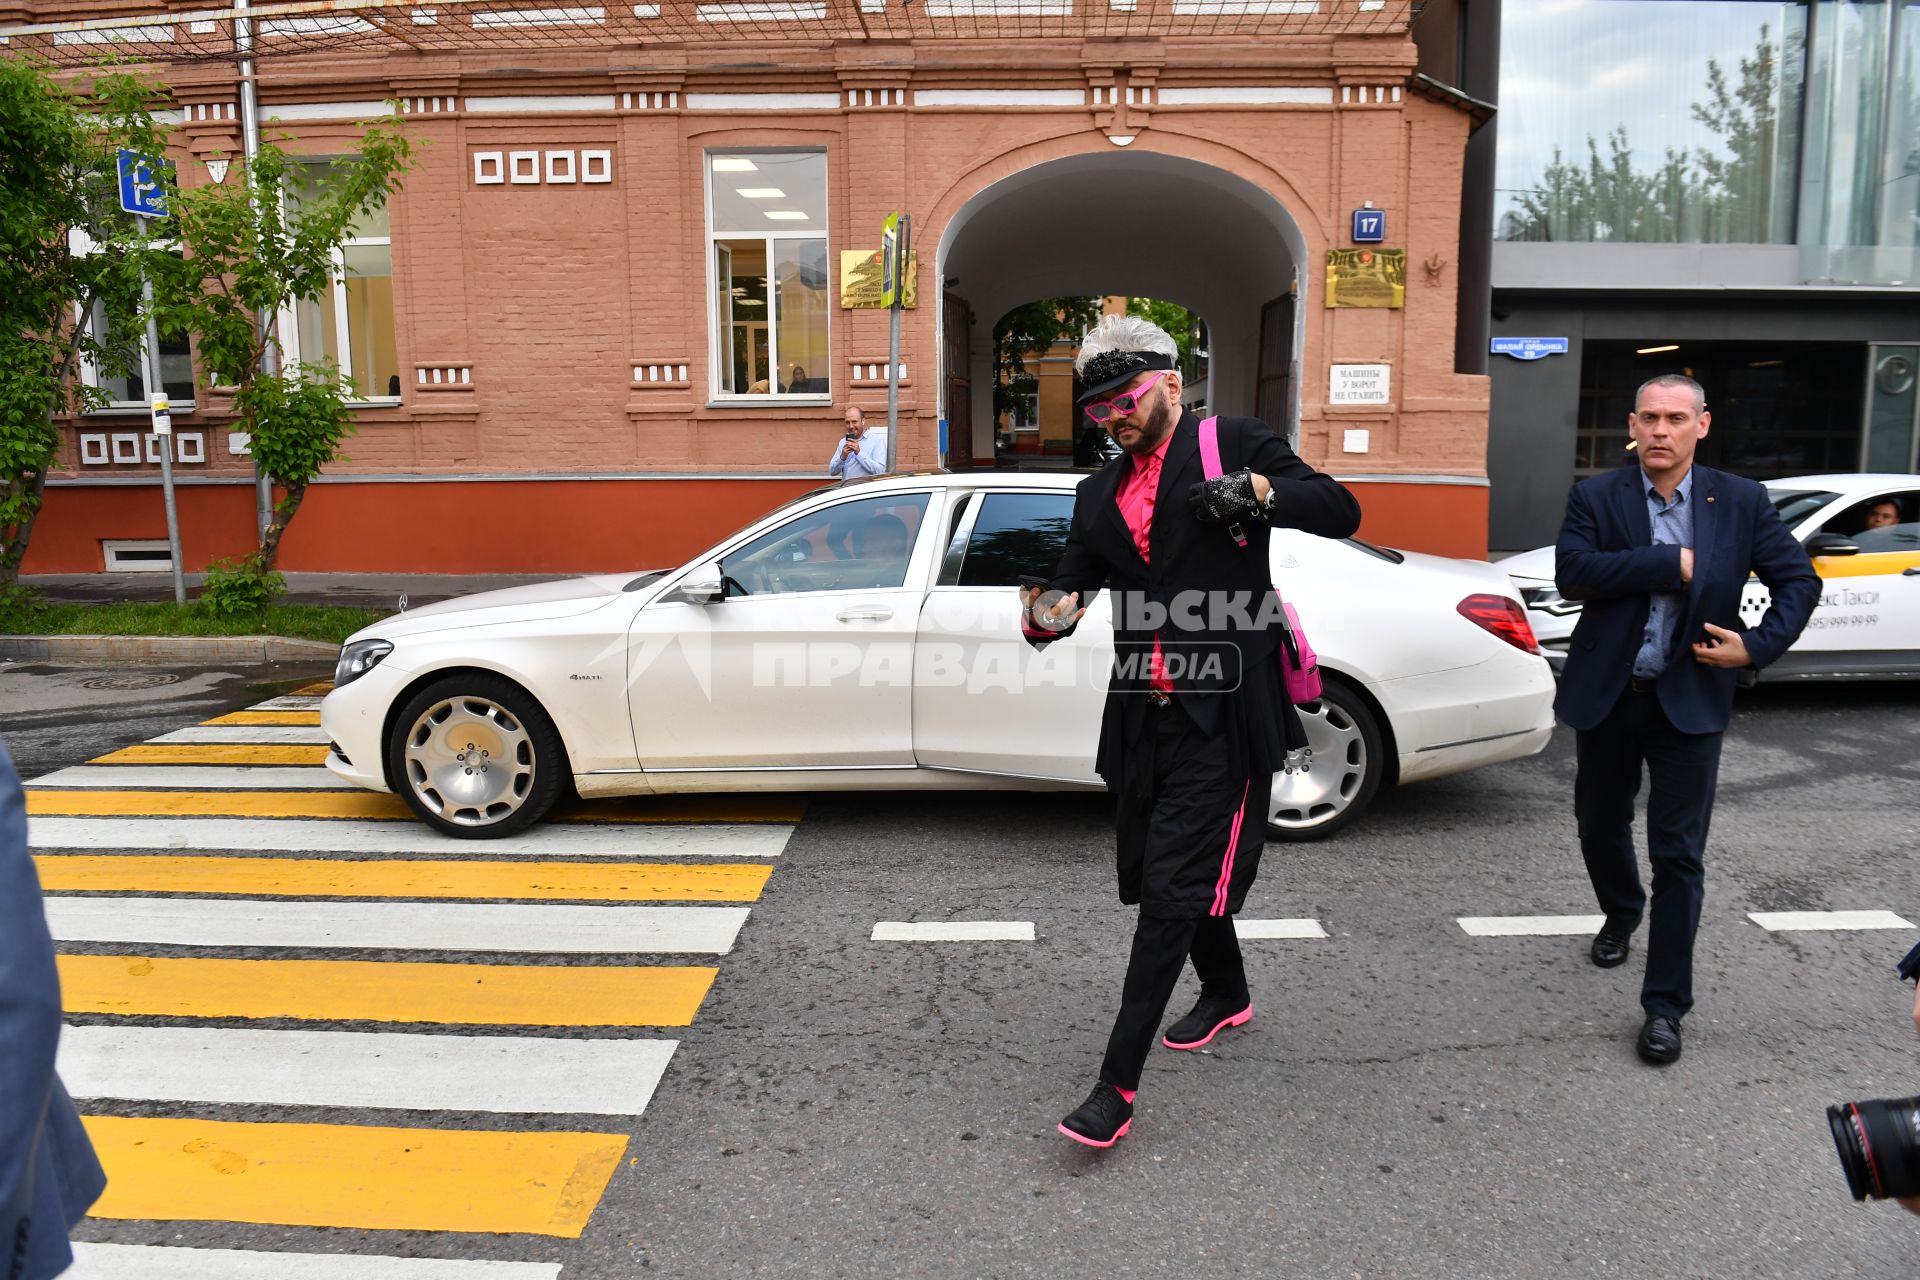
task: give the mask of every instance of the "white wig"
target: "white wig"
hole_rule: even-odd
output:
[[[1090,362],[1103,355],[1114,352],[1153,352],[1176,360],[1178,356],[1178,347],[1174,339],[1160,327],[1140,317],[1123,314],[1103,315],[1098,323],[1082,337],[1075,365],[1076,373],[1084,375]]]

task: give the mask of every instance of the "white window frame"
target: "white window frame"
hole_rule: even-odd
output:
[[[765,324],[770,374],[777,370],[778,324],[772,286],[773,242],[821,240],[826,243],[829,291],[827,349],[833,350],[832,318],[835,271],[831,238],[831,174],[829,152],[823,147],[731,146],[703,150],[703,210],[706,268],[705,291],[709,320],[708,402],[710,406],[774,405],[791,406],[831,406],[835,380],[830,359],[825,376],[826,392],[784,393],[771,390],[763,394],[728,391],[722,386],[723,352],[728,349],[731,334],[722,332],[725,319],[716,308],[719,246],[721,240],[764,240],[767,266],[767,319]],[[756,234],[719,233],[714,229],[712,161],[717,157],[755,154],[816,154],[828,168],[823,193],[823,230]]]
[[[102,540],[104,571],[111,572],[166,573],[173,569],[170,544],[164,540]],[[122,561],[121,556],[131,552],[155,552],[165,553],[162,557]]]
[[[348,325],[349,315],[345,283],[346,277],[345,252],[348,248],[385,246],[389,251],[390,273],[393,269],[391,256],[392,238],[390,222],[386,236],[352,236],[332,250],[329,283],[336,339],[341,349],[332,355],[342,375],[361,383],[352,366],[352,342]],[[301,361],[298,315],[294,307],[287,307],[278,314],[276,343],[286,363]],[[355,407],[396,407],[404,402],[405,380],[403,375],[400,379],[401,396],[371,395],[361,390],[349,404]],[[340,157],[324,156],[293,157],[295,165],[333,164]],[[396,360],[398,366],[399,325],[397,311],[394,317]],[[287,215],[284,189],[281,195],[283,220]]]
[[[92,417],[146,415],[150,413],[150,403],[143,401],[112,400],[103,405],[84,410],[85,415]],[[82,351],[77,362],[78,377],[83,385],[97,389],[101,386],[101,374],[95,362]],[[68,233],[70,250],[77,257],[89,256],[98,250],[96,244],[85,231],[77,228]],[[157,353],[148,352],[144,324],[138,341],[142,361],[141,382],[147,382],[147,370],[158,368]],[[193,412],[197,398],[190,395],[187,399],[171,401],[173,412]],[[190,337],[188,343],[189,379],[197,395],[197,379],[194,375],[193,349]],[[170,240],[156,239],[153,247],[169,251],[179,251],[178,243]],[[73,308],[76,324],[83,325],[90,323],[88,314],[76,303]],[[94,334],[96,341],[102,335]]]

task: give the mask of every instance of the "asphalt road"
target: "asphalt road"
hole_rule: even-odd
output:
[[[1641,953],[1611,972],[1587,964],[1584,938],[1469,938],[1457,916],[1591,913],[1571,817],[1572,739],[1563,731],[1539,758],[1392,792],[1353,830],[1330,843],[1271,847],[1246,916],[1317,918],[1329,938],[1246,944],[1258,1016],[1207,1053],[1155,1052],[1130,1136],[1104,1155],[1068,1144],[1052,1128],[1093,1083],[1132,924],[1112,895],[1110,811],[1103,797],[932,795],[815,798],[644,1115],[623,1161],[580,1240],[185,1223],[86,1222],[87,1240],[561,1262],[563,1280],[633,1276],[1053,1277],[1057,1276],[1542,1277],[1912,1277],[1920,1250],[1920,1219],[1848,1199],[1823,1116],[1829,1102],[1920,1093],[1920,1047],[1893,964],[1914,940],[1910,932],[1766,933],[1747,911],[1882,909],[1920,923],[1914,856],[1920,841],[1920,685],[1762,688],[1744,694],[1724,756],[1685,1058],[1659,1071],[1633,1057]],[[282,691],[265,672],[182,675],[176,695],[83,689],[92,672],[0,672],[0,728],[29,776]],[[1036,941],[934,944],[869,942],[875,921],[1031,920]],[[584,1119],[515,1117],[527,1129],[592,1128]],[[354,1123],[410,1123],[407,1113],[355,1113]],[[248,1108],[202,1106],[194,1114],[251,1119]],[[327,1118],[273,1107],[260,1118]]]

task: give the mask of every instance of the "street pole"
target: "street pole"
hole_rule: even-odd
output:
[[[900,340],[903,304],[910,261],[911,215],[901,214],[896,252],[894,290],[890,310],[890,334],[888,372],[888,443],[886,469],[890,472],[896,470],[896,459],[901,440],[898,422]]]
[[[259,121],[255,66],[252,56],[253,40],[253,24],[250,18],[237,18],[234,24],[243,148],[247,179],[251,191],[251,174],[259,147]],[[254,464],[257,532],[263,542],[271,520],[272,497],[271,478],[262,471],[256,458]],[[261,371],[268,374],[274,373],[275,363],[272,343],[263,343],[260,365]],[[257,317],[258,333],[264,338],[269,317]],[[236,11],[247,11],[249,0],[233,0]]]
[[[153,310],[154,297],[150,278],[143,264],[141,275],[142,298],[145,315],[145,354],[146,388],[152,412],[152,428],[159,445],[163,495],[175,603],[182,606],[186,602],[182,548],[173,474],[173,437],[170,416],[170,405],[162,378],[158,329]],[[151,218],[139,217],[145,250],[151,242]]]

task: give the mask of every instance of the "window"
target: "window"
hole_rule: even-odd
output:
[[[724,558],[721,565],[729,597],[825,591],[885,589],[903,587],[912,550],[919,534],[930,495],[917,493],[863,499],[816,510],[769,531]]]
[[[827,160],[821,152],[734,152],[708,154],[708,226],[713,276],[713,387],[717,396],[828,396],[830,392],[828,331]]]
[[[107,402],[95,411],[103,412],[145,411],[150,407],[146,384],[146,344],[143,333],[134,349],[133,363],[124,374],[107,373],[86,359],[81,362],[81,379],[87,385],[97,387],[107,395]],[[185,334],[176,337],[160,336],[160,375],[174,412],[188,411],[194,407],[195,388],[189,342]],[[110,323],[105,302],[96,302],[93,309],[91,331],[95,341],[109,348],[114,346],[116,336]]]
[[[957,586],[1016,587],[1020,574],[1046,574],[1063,554],[1071,522],[1074,493],[997,493],[985,495],[972,531]]]
[[[385,207],[368,212],[351,229],[350,237],[334,255],[333,279],[319,298],[294,304],[292,356],[308,364],[331,358],[354,386],[356,399],[363,402],[398,400],[401,390],[394,307],[391,237],[388,211]],[[296,166],[287,191],[289,214],[296,214],[302,201],[325,187],[330,166],[328,161],[309,161]],[[283,320],[283,338],[288,327]]]
[[[1823,522],[1819,531],[1853,538],[1864,552],[1910,551],[1920,548],[1920,524],[1913,523],[1920,512],[1920,491],[1909,490],[1884,494],[1856,501]]]
[[[1506,6],[1501,29],[1501,106],[1496,165],[1496,237],[1505,240],[1721,243],[1792,243],[1807,29],[1806,4],[1733,0],[1570,0]]]

